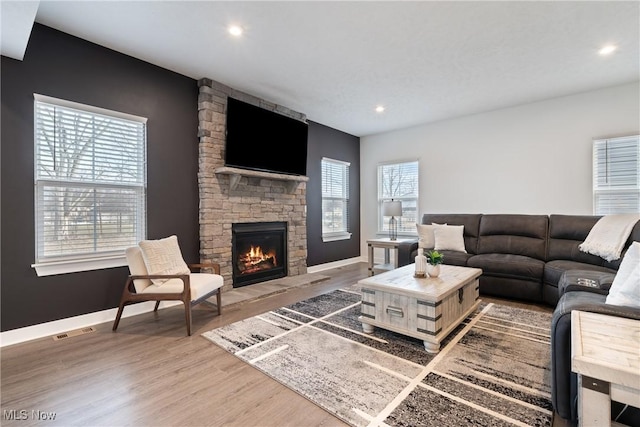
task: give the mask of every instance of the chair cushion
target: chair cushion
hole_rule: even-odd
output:
[[[209,293],[223,286],[224,282],[222,275],[203,273],[191,273],[190,275],[191,297],[192,301],[196,300]],[[184,289],[183,284],[184,282],[180,279],[170,279],[160,285],[153,284],[144,289],[143,293],[181,293]]]
[[[146,268],[149,275],[189,274],[190,270],[184,261],[178,243],[177,236],[173,235],[163,239],[153,240],[144,240],[139,243]],[[161,285],[170,279],[151,279],[154,285]]]
[[[525,256],[508,254],[484,254],[480,255],[476,255],[470,258],[466,264],[470,267],[481,268],[483,271],[483,275],[493,275],[503,277],[541,281],[543,274],[545,264],[543,261]]]
[[[148,273],[143,258],[141,249],[137,246],[125,249],[125,254],[129,269],[131,275],[148,275]],[[136,279],[134,282],[134,286],[137,293],[141,293],[145,289],[153,283],[148,279]]]

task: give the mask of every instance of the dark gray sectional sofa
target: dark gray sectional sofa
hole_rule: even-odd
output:
[[[558,284],[563,272],[570,270],[585,270],[608,273],[616,273],[621,261],[608,262],[599,257],[582,252],[578,247],[586,238],[600,216],[560,215],[471,214],[423,214],[421,224],[432,224],[463,225],[466,254],[462,252],[444,251],[444,263],[448,264],[480,268],[484,271],[480,279],[480,294],[536,302],[543,302],[555,306],[559,299]],[[418,247],[417,241],[401,243],[398,253],[398,266],[413,263]],[[633,241],[640,241],[640,221],[634,228],[625,246],[625,251]]]
[[[624,317],[640,320],[640,308],[610,305],[605,303],[608,292],[625,252],[633,241],[640,241],[640,221],[633,229],[619,260],[608,262],[599,257],[582,252],[579,248],[600,216],[560,215],[492,215],[470,214],[425,214],[422,218],[423,225],[432,223],[464,226],[464,240],[467,253],[444,251],[444,263],[481,268],[480,287],[481,294],[535,302],[544,302],[555,307],[551,327],[551,374],[552,404],[557,414],[575,426],[577,422],[577,377],[571,370],[571,311],[580,310]],[[611,416],[620,416],[619,421],[626,425],[640,427],[640,409],[613,402]],[[414,261],[418,245],[417,241],[401,244],[398,254],[399,265],[406,265]],[[597,284],[596,288],[580,285],[580,278],[592,279]]]

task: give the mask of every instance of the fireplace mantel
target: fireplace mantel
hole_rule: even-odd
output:
[[[229,186],[230,184],[230,190],[234,190],[243,176],[248,177],[254,177],[275,180],[286,181],[287,190],[290,194],[294,193],[298,186],[302,182],[306,182],[310,179],[306,176],[301,176],[284,174],[251,170],[239,168],[229,167],[225,166],[214,169],[216,174],[229,175],[230,177]]]

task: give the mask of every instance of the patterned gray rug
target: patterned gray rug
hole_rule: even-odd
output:
[[[453,426],[466,425],[489,426],[550,426],[552,417],[550,397],[550,355],[549,332],[551,314],[493,304],[484,304],[446,339],[438,355],[425,353],[422,341],[377,328],[372,335],[364,334],[357,318],[360,311],[360,294],[352,290],[338,290],[207,332],[203,336],[354,426]]]

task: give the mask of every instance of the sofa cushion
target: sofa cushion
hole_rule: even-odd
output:
[[[574,261],[564,260],[555,260],[553,261],[549,261],[545,264],[544,275],[544,282],[547,284],[552,285],[557,287],[563,273],[572,270],[585,270],[606,273],[616,273],[616,270],[596,265]]]
[[[618,270],[621,260],[617,260],[609,262],[598,256],[590,254],[580,251],[579,246],[587,237],[593,227],[602,216],[574,215],[549,215],[549,234],[547,260],[570,260],[604,267],[609,269]],[[634,241],[640,241],[640,221],[634,227],[625,245],[627,247]]]
[[[612,261],[621,259],[623,250],[628,239],[631,234],[636,223],[640,222],[640,213],[617,214],[606,215],[598,220],[583,243],[579,245],[580,250],[594,255],[598,255],[608,261]]]
[[[548,217],[544,215],[515,215],[511,214],[499,215],[483,215],[480,222],[477,254],[489,254],[498,253],[519,255],[540,260],[546,260],[546,246],[548,227]]]
[[[545,261],[520,255],[506,254],[482,254],[473,256],[466,262],[469,267],[481,268],[483,271],[483,275],[489,275],[522,279],[541,281],[543,276]]]
[[[443,256],[443,263],[449,265],[463,266],[467,266],[468,259],[475,255],[463,252],[455,251],[439,251]]]
[[[603,259],[597,256],[580,251],[578,246],[584,241],[595,224],[599,220],[600,216],[577,215],[550,215],[549,220],[549,240],[547,260],[569,260],[596,265],[602,265]]]
[[[467,253],[473,254],[477,254],[477,245],[480,220],[483,214],[424,214],[421,219],[422,224],[430,224],[434,223],[438,224],[457,225],[464,225],[463,234],[465,245],[465,249]]]

